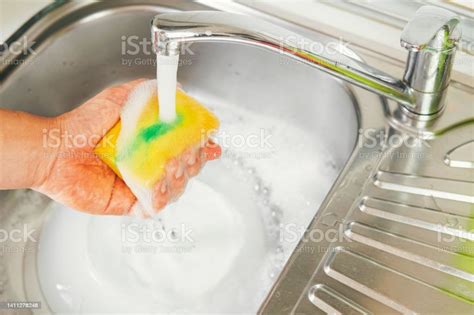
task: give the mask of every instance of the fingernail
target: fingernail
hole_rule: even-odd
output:
[[[190,158],[188,160],[188,165],[194,165],[196,162],[197,158],[196,154],[192,154]]]
[[[166,183],[163,182],[160,189],[161,193],[164,194],[166,192],[167,188],[167,187]]]
[[[184,168],[181,164],[177,169],[175,174],[175,178],[177,179],[181,177],[184,173]]]

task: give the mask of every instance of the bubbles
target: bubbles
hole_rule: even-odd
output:
[[[242,167],[244,163],[242,157],[238,157],[233,160],[233,164],[238,167]]]
[[[259,183],[257,183],[254,185],[254,189],[257,193],[260,192],[260,188],[261,188]]]
[[[276,250],[277,254],[282,253],[283,253],[283,247],[282,246],[278,246]]]

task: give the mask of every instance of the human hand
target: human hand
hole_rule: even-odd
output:
[[[56,118],[53,126],[55,133],[61,135],[61,140],[54,150],[55,159],[43,180],[33,188],[60,202],[78,210],[94,214],[106,214],[117,215],[128,214],[136,200],[133,194],[120,177],[94,154],[94,148],[101,139],[119,120],[120,110],[133,88],[144,80],[137,80],[108,88],[77,108]],[[196,175],[207,160],[218,158],[221,153],[221,147],[209,141],[206,145],[199,148],[191,148],[187,150],[180,156],[167,163],[165,178],[155,185],[153,191],[153,206],[157,209],[161,209],[167,204],[181,195],[189,178]]]

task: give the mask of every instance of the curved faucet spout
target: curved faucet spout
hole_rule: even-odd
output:
[[[172,55],[179,54],[183,43],[203,41],[208,42],[232,42],[256,46],[277,52],[306,64],[310,65],[339,78],[363,88],[394,100],[413,112],[417,112],[419,94],[405,82],[380,71],[350,56],[347,50],[341,45],[324,45],[278,26],[252,17],[223,12],[205,11],[195,11],[193,12],[168,13],[157,15],[152,22],[152,38],[154,50],[157,54]],[[420,114],[434,114],[430,112]]]

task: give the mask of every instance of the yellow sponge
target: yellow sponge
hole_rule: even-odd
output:
[[[178,88],[176,96],[176,107],[177,119],[171,123],[159,122],[159,108],[156,94],[148,95],[146,105],[141,104],[132,132],[126,131],[130,134],[125,138],[120,136],[120,144],[116,144],[123,127],[120,121],[107,133],[95,148],[95,153],[122,178],[120,170],[125,166],[128,172],[132,174],[135,180],[145,187],[150,188],[163,177],[166,163],[181,154],[188,148],[194,145],[199,145],[201,141],[207,141],[210,132],[216,130],[219,126],[219,121],[213,114],[191,97]],[[126,104],[126,106],[133,106],[133,104]]]

